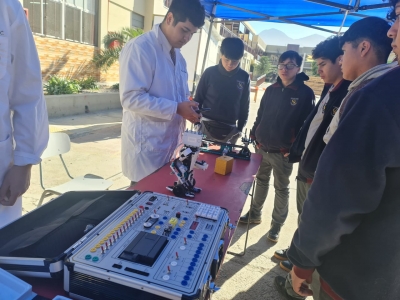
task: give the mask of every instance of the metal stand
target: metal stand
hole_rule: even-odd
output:
[[[226,252],[234,256],[244,256],[246,252],[249,230],[250,225],[251,213],[253,206],[253,202],[255,186],[256,178],[254,178],[252,185],[252,189],[251,194],[248,195],[252,198],[251,199],[250,209],[248,213],[248,218],[246,231],[246,235],[244,248],[243,252],[239,253],[236,253],[229,251]]]

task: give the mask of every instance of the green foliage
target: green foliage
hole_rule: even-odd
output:
[[[47,83],[43,86],[48,95],[54,95],[71,94],[78,93],[81,89],[80,85],[72,80],[55,76],[51,76]]]
[[[259,65],[258,63],[255,67],[255,72],[257,77],[266,74],[270,71],[272,70],[271,62],[267,56],[262,56],[259,61]]]
[[[315,76],[319,76],[318,71],[318,66],[316,61],[313,61],[312,64],[312,75]]]
[[[52,95],[73,94],[78,93],[85,89],[98,89],[95,79],[91,77],[80,79],[70,79],[65,77],[51,76],[47,82],[44,86],[44,88],[48,95]]]
[[[89,77],[87,78],[80,79],[76,80],[72,80],[76,83],[81,87],[81,90],[97,90],[98,88],[98,84],[97,86],[96,81],[93,77]]]
[[[119,83],[117,83],[113,85],[111,87],[112,90],[119,90]]]
[[[123,46],[131,39],[143,34],[143,30],[136,28],[124,27],[121,31],[117,32],[111,32],[106,35],[103,39],[104,49],[99,50],[94,56],[92,61],[95,65],[97,67],[107,71],[109,67],[115,63],[118,59]],[[119,46],[113,47],[114,42],[118,42]]]

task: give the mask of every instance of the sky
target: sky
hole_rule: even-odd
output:
[[[248,22],[253,28],[258,35],[261,31],[273,28],[277,29],[283,32],[288,36],[295,39],[302,38],[314,34],[318,34],[327,37],[331,36],[332,34],[327,32],[313,29],[302,26],[295,25],[291,24],[283,24],[279,23],[267,22],[251,21],[253,22]],[[323,27],[323,28],[335,31],[338,31],[340,27]],[[348,28],[346,27],[342,29],[342,33]]]

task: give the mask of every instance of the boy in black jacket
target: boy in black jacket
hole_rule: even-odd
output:
[[[312,52],[312,55],[318,66],[318,73],[325,84],[320,100],[314,109],[307,118],[290,150],[289,159],[290,162],[300,162],[297,177],[297,190],[296,199],[299,216],[298,221],[300,218],[302,208],[312,181],[318,160],[326,144],[322,139],[333,117],[338,110],[343,99],[346,95],[351,82],[343,79],[340,61],[343,53],[337,36],[333,36],[318,44]],[[287,249],[275,251],[274,256],[280,260],[280,267],[288,272],[292,269],[292,265],[287,258]],[[282,294],[294,295],[292,290],[287,292],[285,288],[285,278],[278,275],[275,280],[278,291]],[[291,289],[290,283],[286,283],[289,289]]]
[[[218,65],[206,69],[201,78],[196,92],[195,101],[199,103],[199,107],[211,108],[209,111],[203,113],[202,123],[203,134],[208,139],[220,142],[228,142],[235,144],[246,124],[249,112],[250,86],[250,78],[248,73],[240,68],[240,61],[244,54],[244,45],[242,40],[238,38],[226,38],[222,41],[221,48],[221,59]]]
[[[263,155],[263,159],[257,174],[256,187],[252,208],[248,213],[240,218],[240,222],[261,223],[261,210],[267,196],[271,173],[274,172],[275,199],[271,227],[267,234],[267,238],[274,242],[278,241],[280,230],[288,215],[289,181],[293,166],[286,156],[296,136],[308,115],[313,110],[315,97],[311,88],[305,85],[304,81],[309,80],[308,76],[303,73],[298,74],[303,59],[296,51],[286,51],[279,57],[278,72],[279,76],[277,82],[267,88],[262,98],[255,123],[251,131],[251,135],[259,144],[259,153]]]

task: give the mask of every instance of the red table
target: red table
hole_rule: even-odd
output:
[[[196,187],[202,188],[202,191],[193,198],[193,200],[226,208],[229,212],[230,223],[236,225],[241,214],[244,205],[258,169],[261,163],[262,156],[258,154],[252,154],[250,161],[235,159],[232,172],[226,176],[214,173],[214,171],[217,155],[206,153],[200,153],[198,160],[205,160],[209,166],[205,171],[196,169],[194,172],[194,177],[196,181]],[[143,179],[134,186],[134,189],[142,191],[151,191],[160,193],[173,195],[173,193],[167,190],[165,186],[171,186],[177,178],[172,174],[172,170],[168,164],[149,176]],[[227,231],[225,238],[225,252],[226,252],[233,234],[233,229],[230,235]]]
[[[254,181],[254,177],[262,160],[262,156],[258,154],[252,154],[250,161],[235,159],[232,172],[225,176],[214,173],[214,169],[217,156],[213,154],[201,153],[198,160],[205,160],[209,166],[207,170],[195,170],[194,177],[196,180],[196,186],[202,188],[201,192],[195,195],[193,200],[226,208],[229,212],[230,223],[236,225],[240,216],[248,194]],[[143,179],[135,185],[134,190],[149,191],[172,195],[172,193],[165,188],[171,185],[176,181],[176,176],[171,174],[169,163],[159,170]],[[59,280],[35,278],[21,278],[32,285],[34,292],[44,297],[51,299],[58,295],[68,296],[63,289],[63,282]],[[233,236],[234,230],[229,233],[228,230],[225,235],[225,254]]]

